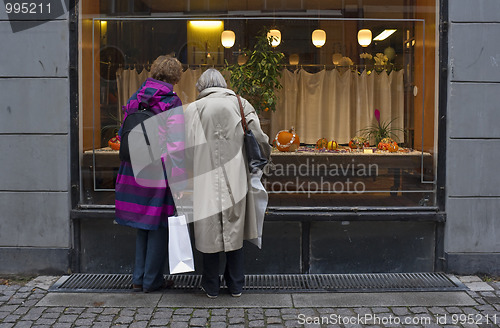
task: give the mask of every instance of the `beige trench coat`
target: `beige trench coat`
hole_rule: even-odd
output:
[[[186,133],[186,149],[193,148],[193,211],[195,242],[196,248],[200,251],[206,253],[226,252],[240,249],[243,245],[243,240],[257,239],[257,227],[252,194],[248,192],[250,177],[245,158],[243,148],[243,132],[238,102],[235,93],[229,89],[213,87],[203,90],[196,101],[188,106],[185,111]],[[252,105],[242,98],[243,107],[248,126],[253,132],[264,152],[269,157],[271,149],[268,137],[261,129],[259,119]]]

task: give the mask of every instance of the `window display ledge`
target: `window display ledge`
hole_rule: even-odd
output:
[[[336,207],[320,207],[316,208],[300,207],[294,207],[269,207],[266,213],[266,221],[421,221],[442,222],[446,222],[446,213],[442,212],[436,207],[429,207],[379,208],[362,207],[356,208]],[[71,210],[70,216],[72,220],[87,219],[112,219],[115,215],[114,205],[87,205]]]

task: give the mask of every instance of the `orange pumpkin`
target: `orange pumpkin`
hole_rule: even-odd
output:
[[[296,151],[298,148],[300,144],[299,138],[296,134],[293,128],[287,131],[285,130],[279,131],[275,138],[276,144],[276,146],[278,150],[283,152]]]
[[[325,138],[321,138],[317,141],[316,145],[316,149],[323,149],[327,148],[328,142],[329,141]]]
[[[391,138],[384,138],[378,143],[377,147],[380,151],[381,150],[391,151],[391,147],[393,152],[397,151],[399,147],[398,146],[396,142]]]
[[[353,138],[352,138],[349,143],[349,147],[352,149],[361,149],[364,147],[369,147],[369,142],[363,137],[357,136]]]
[[[388,150],[390,151],[388,152],[397,152],[399,148],[398,144],[396,142],[392,142],[394,143],[389,144]]]
[[[120,141],[116,135],[115,137],[111,138],[108,142],[108,146],[113,150],[119,150],[120,148]]]

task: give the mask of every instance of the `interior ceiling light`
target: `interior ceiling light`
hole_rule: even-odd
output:
[[[378,35],[372,40],[377,41],[382,41],[386,39],[394,33],[396,32],[396,29],[386,29]]]
[[[312,32],[312,44],[319,48],[323,46],[326,42],[326,33],[325,31],[320,29],[317,29]]]
[[[234,45],[235,41],[235,34],[233,31],[229,30],[226,30],[222,32],[221,37],[221,41],[222,45],[226,48],[230,48]]]
[[[367,29],[360,29],[358,33],[358,42],[362,47],[366,47],[370,45],[372,40],[372,34],[371,30]]]
[[[267,36],[268,40],[271,36],[272,38],[271,45],[272,47],[276,47],[280,44],[281,40],[281,33],[279,30],[275,29],[271,29],[267,34]]]
[[[212,20],[201,20],[199,21],[189,21],[189,23],[195,27],[204,28],[217,28],[221,26],[222,26],[223,22],[222,21]]]

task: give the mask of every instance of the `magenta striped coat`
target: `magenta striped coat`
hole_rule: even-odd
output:
[[[156,230],[160,226],[166,226],[168,216],[172,216],[175,211],[174,201],[167,181],[158,181],[147,185],[156,185],[156,187],[147,187],[135,179],[131,163],[122,161],[119,170],[116,182],[115,204],[116,220],[119,224],[147,230]],[[148,78],[135,94],[131,97],[124,108],[125,114],[124,118],[138,109],[140,102],[147,102],[153,112],[157,114],[183,105],[173,90],[173,85],[150,78]],[[167,153],[174,153],[178,157],[169,160],[177,161],[173,174],[177,176],[186,174],[182,165],[183,159],[178,150],[184,148],[184,116],[181,109],[177,114],[170,116],[167,131],[159,131],[160,135],[164,133],[168,134],[166,146]],[[121,138],[121,129],[119,134]]]

